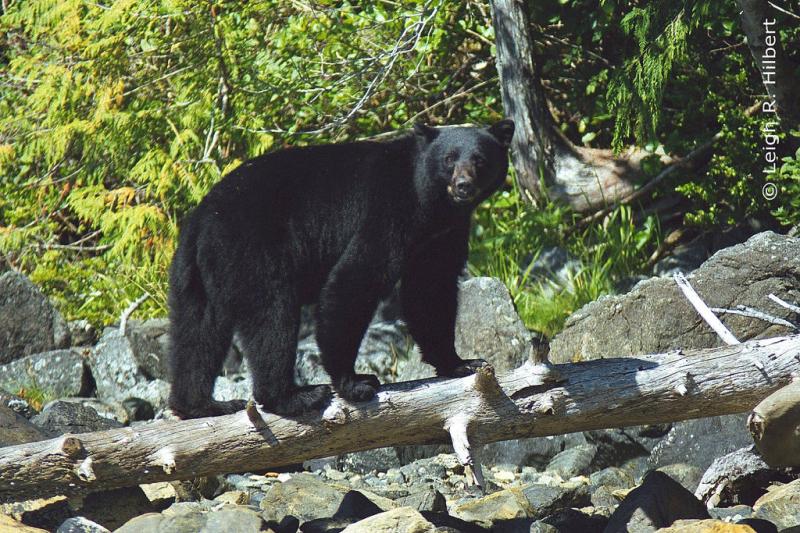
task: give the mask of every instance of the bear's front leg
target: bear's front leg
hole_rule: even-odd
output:
[[[409,259],[401,283],[401,299],[403,314],[411,334],[421,351],[423,360],[435,367],[437,375],[441,377],[463,377],[471,374],[488,363],[481,359],[463,360],[457,355],[454,345],[458,287],[458,279],[465,266],[467,255],[468,223],[444,234],[430,242],[421,250]]]
[[[375,312],[385,284],[384,280],[390,277],[380,265],[380,260],[372,260],[368,250],[361,249],[352,242],[347,251],[331,273],[320,294],[317,310],[316,327],[317,342],[321,351],[323,366],[332,379],[333,387],[339,395],[348,401],[357,402],[368,401],[374,397],[380,385],[378,378],[370,374],[355,374],[354,365],[362,339]]]

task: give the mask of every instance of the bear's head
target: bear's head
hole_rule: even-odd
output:
[[[422,145],[421,164],[417,169],[423,174],[425,195],[445,192],[450,203],[457,206],[473,207],[485,199],[501,185],[505,179],[508,168],[508,149],[514,133],[514,122],[506,118],[486,128],[468,127],[449,127],[435,128],[420,124],[415,125],[414,132]]]

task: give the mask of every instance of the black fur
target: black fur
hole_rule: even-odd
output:
[[[466,262],[471,209],[501,185],[507,173],[507,152],[514,124],[506,119],[489,128],[435,128],[416,126],[413,133],[387,142],[361,142],[287,149],[246,161],[217,184],[183,223],[170,274],[172,409],[183,418],[229,413],[243,407],[243,402],[212,402],[213,386],[235,332],[252,373],[255,400],[277,414],[294,415],[323,407],[332,396],[329,386],[296,387],[293,378],[301,306],[317,302],[316,333],[324,365],[338,394],[353,402],[372,399],[379,385],[376,376],[354,374],[354,363],[361,341],[378,303],[400,281],[404,318],[425,359],[442,376],[465,375],[481,362],[460,360],[453,347],[458,278]]]

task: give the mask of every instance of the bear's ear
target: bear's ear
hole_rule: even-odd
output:
[[[434,128],[418,122],[414,124],[414,133],[418,136],[423,138],[429,142],[436,138],[439,134],[438,130]]]
[[[510,119],[504,119],[489,127],[488,130],[504,147],[509,148],[515,129],[515,123]]]

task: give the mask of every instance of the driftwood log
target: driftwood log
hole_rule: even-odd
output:
[[[461,462],[472,467],[476,481],[481,482],[479,463],[472,457],[481,444],[498,440],[551,435],[586,430],[665,422],[748,411],[771,393],[800,376],[800,335],[744,342],[718,348],[633,357],[613,358],[554,366],[531,362],[496,378],[491,368],[483,368],[475,375],[458,379],[431,379],[383,386],[374,400],[353,406],[336,398],[324,413],[300,419],[289,419],[262,412],[250,403],[247,410],[229,416],[181,421],[158,421],[133,427],[74,435],[0,449],[0,501],[6,502],[58,494],[72,494],[153,482],[241,471],[256,471],[315,458],[384,446],[452,442]]]

